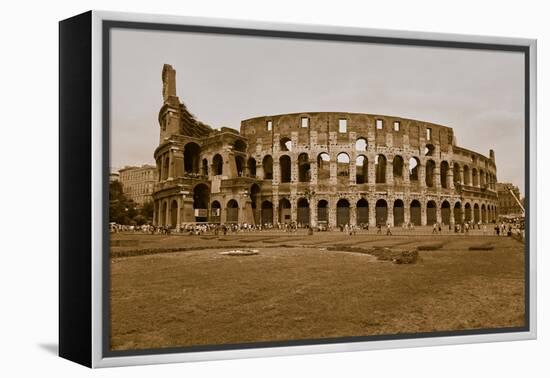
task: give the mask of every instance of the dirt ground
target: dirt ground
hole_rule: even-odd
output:
[[[111,260],[111,350],[122,350],[340,337],[510,327],[524,326],[524,245],[508,237],[444,236],[418,237],[358,235],[348,236],[341,233],[318,233],[314,235],[278,233],[252,233],[222,236],[112,235]],[[373,255],[338,251],[339,247],[382,247],[410,249],[435,243],[443,246],[439,249],[419,252],[419,261],[415,264],[401,265],[379,260]],[[219,253],[236,247],[257,249],[260,254],[249,256],[227,256]],[[489,243],[495,249],[487,251],[471,251],[469,247]]]

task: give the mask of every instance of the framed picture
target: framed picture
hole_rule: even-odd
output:
[[[536,338],[536,40],[285,24],[91,11],[60,22],[60,356],[91,367],[114,366],[528,339]]]

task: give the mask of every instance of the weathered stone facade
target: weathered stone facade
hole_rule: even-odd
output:
[[[489,157],[457,146],[452,128],[421,121],[382,115],[328,112],[300,113],[258,117],[242,121],[240,132],[228,128],[214,129],[196,120],[176,96],[175,69],[165,64],[162,75],[164,103],[159,114],[160,142],[154,153],[159,180],[154,191],[156,225],[175,227],[191,222],[270,224],[294,222],[315,227],[322,223],[331,226],[346,224],[389,224],[398,226],[404,223],[423,225],[437,223],[452,224],[470,220],[488,222],[495,220],[497,215],[496,168],[494,152],[490,150]]]
[[[496,190],[497,190],[499,207],[498,215],[520,215],[524,213],[522,209],[514,197],[510,192],[511,189],[514,192],[515,196],[519,201],[520,197],[520,192],[518,187],[510,183],[497,183]]]

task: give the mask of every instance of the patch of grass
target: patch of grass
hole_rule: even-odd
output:
[[[441,249],[443,246],[443,244],[427,244],[423,245],[419,245],[417,248],[418,251],[432,251]]]
[[[479,244],[473,245],[468,248],[471,251],[486,251],[493,250],[495,246],[490,243],[485,243],[483,244]]]

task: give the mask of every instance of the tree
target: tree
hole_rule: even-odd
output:
[[[114,181],[110,183],[109,190],[109,221],[121,224],[129,224],[133,223],[133,219],[137,214],[137,208],[135,203],[124,195],[122,185],[119,181]]]

